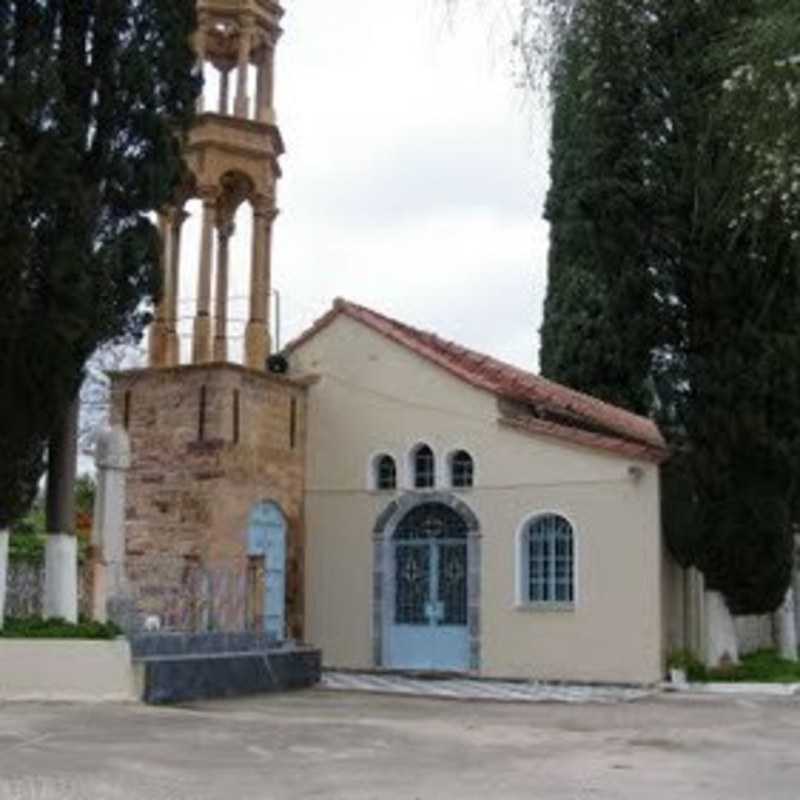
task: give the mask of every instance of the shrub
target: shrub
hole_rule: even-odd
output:
[[[685,650],[680,650],[672,654],[669,659],[668,666],[674,669],[682,669],[686,674],[688,681],[696,682],[708,680],[706,668],[700,660],[689,651]]]
[[[77,625],[58,618],[47,619],[37,618],[6,618],[4,627],[0,631],[0,638],[13,639],[73,639],[110,640],[122,635],[122,630],[112,622],[104,623],[81,619]]]

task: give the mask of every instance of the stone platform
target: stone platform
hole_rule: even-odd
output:
[[[130,640],[142,698],[146,702],[156,704],[274,692],[310,687],[319,682],[321,677],[321,651],[309,646],[292,642],[273,642],[262,634],[247,633],[164,634],[135,634]]]

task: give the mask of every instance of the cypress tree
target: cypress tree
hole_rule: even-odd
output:
[[[7,0],[0,5],[0,294],[6,303],[0,321],[0,453],[0,528],[6,527],[28,505],[41,470],[43,450],[57,420],[61,419],[80,385],[85,362],[100,345],[126,335],[139,336],[149,319],[142,306],[159,294],[157,232],[146,214],[167,204],[182,177],[181,138],[190,124],[199,84],[189,40],[195,25],[195,0]]]
[[[644,56],[642,2],[629,0],[584,0],[575,7],[552,80],[554,110],[551,155],[551,185],[545,213],[551,224],[551,248],[549,258],[549,286],[541,335],[541,368],[546,376],[609,401],[643,413],[651,403],[648,379],[656,335],[653,280],[645,262],[648,194],[645,189],[643,172],[646,156],[640,127],[647,107],[643,93]]]
[[[792,519],[796,519],[800,348],[797,220],[798,203],[791,193],[771,183],[763,165],[774,163],[774,150],[754,147],[753,129],[742,126],[742,107],[722,88],[739,67],[731,41],[761,21],[768,5],[750,0],[658,0],[646,4],[581,0],[574,10],[554,81],[553,183],[548,210],[553,226],[549,289],[541,365],[550,376],[635,410],[656,413],[677,454],[664,473],[665,526],[671,548],[682,564],[696,563],[705,574],[709,588],[722,591],[735,613],[772,612],[783,599],[791,574]],[[641,387],[655,388],[655,402],[650,405]],[[619,105],[598,102],[598,96],[619,98]]]

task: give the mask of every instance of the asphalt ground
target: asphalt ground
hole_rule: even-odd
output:
[[[313,690],[298,693],[161,708],[136,705],[0,704],[0,800],[236,800],[314,798],[358,800],[385,798],[408,800],[481,799],[630,800],[798,800],[800,796],[800,699],[790,698],[660,696],[615,703],[520,703],[433,699]]]

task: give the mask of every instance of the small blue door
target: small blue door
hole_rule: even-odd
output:
[[[459,515],[444,505],[431,503],[420,506],[410,512],[397,527],[392,544],[393,576],[390,596],[393,606],[389,625],[387,665],[395,668],[418,669],[467,670],[469,661],[469,646],[467,596],[467,526]]]
[[[248,555],[256,557],[262,556],[264,560],[263,630],[273,640],[283,640],[285,636],[286,547],[287,525],[285,518],[279,507],[274,502],[262,502],[255,506],[251,513],[248,532]]]

